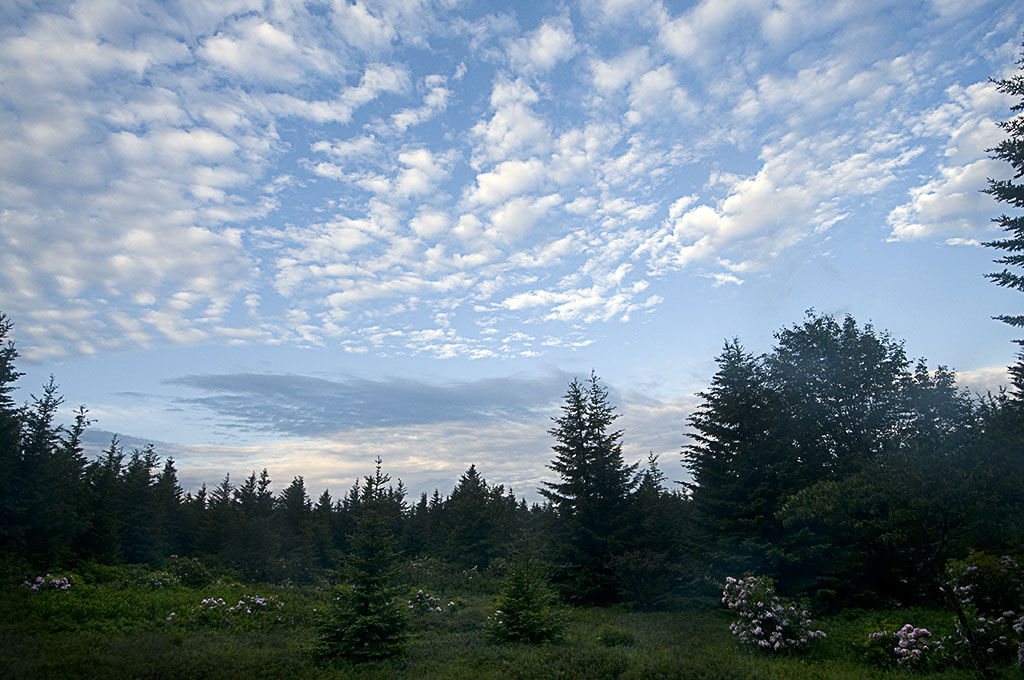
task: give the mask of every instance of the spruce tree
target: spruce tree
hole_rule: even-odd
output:
[[[635,475],[637,465],[624,465],[621,447],[622,430],[610,430],[618,416],[609,402],[607,391],[593,372],[587,384],[575,379],[569,384],[561,416],[553,419],[556,426],[549,431],[558,443],[552,447],[557,455],[548,467],[560,475],[561,481],[545,483],[540,493],[551,502],[559,518],[563,536],[558,562],[557,578],[567,599],[583,603],[600,604],[616,600],[619,596],[616,580],[610,565],[614,556],[622,553],[630,528],[623,518],[627,517],[631,494],[638,481]]]
[[[355,528],[349,539],[352,551],[346,558],[342,569],[345,582],[335,588],[331,606],[320,626],[319,653],[325,659],[341,658],[353,661],[371,661],[400,654],[405,645],[407,622],[405,610],[399,600],[401,589],[397,583],[397,539],[393,522],[393,512],[396,490],[389,485],[390,476],[381,471],[382,462],[378,457],[374,476],[366,476],[358,497],[359,511],[355,520]]]
[[[14,548],[21,544],[23,527],[18,519],[24,512],[20,491],[22,490],[20,457],[21,445],[21,410],[17,408],[11,396],[15,382],[23,375],[16,370],[15,364],[18,354],[13,339],[8,337],[14,324],[0,311],[0,554],[13,557]]]
[[[1005,266],[1002,271],[988,274],[988,278],[1000,286],[1024,291],[1024,274],[1010,270],[1024,268],[1024,216],[1018,212],[1024,207],[1024,184],[1021,180],[1024,175],[1024,52],[1018,60],[1019,71],[1011,77],[994,81],[999,92],[1018,98],[1018,102],[1010,108],[1018,115],[997,124],[1007,133],[1007,137],[989,151],[993,158],[1008,163],[1014,172],[1012,178],[1004,180],[988,179],[988,187],[985,191],[1001,203],[1011,206],[1019,213],[1014,215],[1003,214],[993,220],[1007,234],[1004,238],[986,242],[984,245],[1006,252],[994,262]],[[1010,368],[1011,379],[1015,388],[1015,395],[1018,400],[1024,400],[1024,350],[1018,356],[1018,362]],[[1003,314],[995,318],[1016,327],[1024,327],[1024,314]],[[1017,344],[1024,347],[1024,340],[1016,340]]]

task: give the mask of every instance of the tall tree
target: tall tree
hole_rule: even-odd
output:
[[[1024,184],[1021,180],[1024,175],[1024,52],[1016,63],[1020,66],[1019,72],[1010,77],[994,81],[998,91],[1019,99],[1010,109],[1018,114],[997,124],[1007,133],[1007,137],[989,151],[993,158],[1008,163],[1012,170],[1012,178],[1003,180],[988,179],[988,188],[984,190],[998,201],[1020,211],[1024,206]],[[1024,291],[1024,274],[1013,271],[1009,268],[1024,269],[1024,214],[1009,215],[1005,213],[994,219],[1006,234],[1004,238],[991,241],[983,244],[1007,253],[994,262],[1005,266],[1002,271],[988,274],[988,278],[1000,286]],[[1019,361],[1010,369],[1017,399],[1024,400],[1024,350],[1018,355]],[[1015,327],[1024,327],[1024,314],[1008,314],[995,317]],[[1017,340],[1018,344],[1024,347],[1024,340]]]
[[[789,470],[795,459],[790,422],[785,418],[788,411],[781,395],[772,388],[763,360],[747,352],[736,338],[726,343],[717,360],[718,370],[713,377],[709,389],[698,394],[704,400],[689,419],[691,443],[684,447],[683,461],[693,480],[687,484],[707,540],[706,547],[720,569],[745,570],[764,570],[766,555],[764,546],[773,539],[776,528],[775,515],[788,495],[796,490],[797,481]]]
[[[23,487],[21,481],[21,411],[16,405],[11,395],[14,389],[14,383],[23,375],[16,370],[15,364],[18,354],[13,338],[8,337],[14,324],[0,311],[0,554],[14,558],[14,548],[21,543],[23,528],[18,520],[23,514],[22,501],[20,492]]]
[[[345,560],[343,571],[346,583],[335,588],[335,597],[321,625],[319,651],[327,659],[342,658],[358,661],[374,660],[395,655],[404,648],[407,623],[404,610],[398,602],[400,590],[397,583],[397,535],[395,531],[393,513],[397,490],[389,484],[390,476],[382,472],[382,460],[377,458],[375,475],[365,477],[359,496],[359,510],[350,542],[352,550]]]
[[[549,431],[557,443],[552,447],[556,455],[548,467],[559,475],[561,481],[545,483],[540,493],[551,502],[558,515],[564,536],[556,577],[568,599],[584,603],[603,603],[615,600],[619,596],[616,578],[611,567],[611,559],[622,552],[630,527],[621,520],[628,515],[631,494],[638,482],[635,473],[637,466],[624,464],[621,447],[622,431],[610,429],[618,416],[609,401],[607,390],[593,372],[588,382],[583,383],[576,379],[569,383],[561,416],[553,419],[555,426]]]

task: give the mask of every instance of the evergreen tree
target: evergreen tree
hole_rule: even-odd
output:
[[[122,478],[124,453],[116,434],[110,444],[99,457],[87,466],[86,471],[89,493],[88,503],[90,521],[86,531],[84,552],[96,560],[109,563],[118,561],[122,558],[121,539],[121,531],[123,520],[121,511],[122,499],[121,476]]]
[[[154,521],[155,551],[157,556],[166,556],[172,554],[180,554],[184,552],[183,534],[184,534],[182,509],[183,491],[178,481],[176,469],[173,458],[168,457],[153,484]]]
[[[121,497],[120,515],[122,531],[121,542],[123,557],[126,561],[138,563],[155,561],[160,555],[160,536],[156,529],[158,510],[153,486],[159,464],[159,458],[152,444],[148,444],[142,449],[133,450],[124,469],[121,481]]]
[[[401,652],[405,645],[407,622],[404,608],[399,601],[401,589],[397,584],[397,539],[393,517],[396,490],[389,485],[390,476],[381,471],[382,462],[378,457],[374,476],[366,476],[359,495],[359,512],[355,521],[355,529],[350,537],[351,551],[343,566],[344,584],[335,588],[333,601],[320,628],[319,653],[327,659],[343,658],[355,661],[367,661],[390,657]]]
[[[770,388],[768,375],[762,361],[745,351],[737,339],[727,342],[717,361],[719,367],[708,390],[699,394],[703,402],[689,419],[692,443],[684,447],[684,464],[693,479],[688,485],[708,542],[706,547],[722,569],[763,571],[766,566],[765,547],[774,536],[776,529],[775,516],[787,495],[795,490],[795,481],[786,472],[794,459],[784,403],[779,394]]]
[[[447,558],[466,569],[475,566],[485,568],[498,549],[496,542],[498,504],[494,502],[491,489],[472,464],[469,469],[461,476],[457,485],[445,503],[447,534],[444,540],[444,551]]]
[[[1024,214],[1019,214],[1024,205],[1024,184],[1021,180],[1024,175],[1024,55],[1016,62],[1020,67],[1019,72],[1008,78],[994,81],[999,92],[1015,97],[1019,101],[1010,108],[1018,114],[997,124],[1007,133],[1007,137],[989,151],[993,158],[1008,163],[1012,170],[1012,178],[1004,180],[988,179],[988,188],[984,190],[998,201],[1015,209],[1018,214],[1011,215],[1003,214],[994,220],[1006,234],[1004,238],[991,241],[983,244],[1007,253],[994,262],[1005,266],[1002,271],[988,274],[988,278],[1000,286],[1024,291],[1024,274],[1013,271],[1009,268],[1021,269],[1024,265]],[[1018,361],[1010,370],[1017,400],[1024,401],[1024,350],[1018,356]],[[1024,327],[1024,314],[1007,314],[995,318],[1016,327]],[[1016,344],[1024,346],[1024,340],[1018,340]]]
[[[11,396],[15,382],[23,375],[14,367],[18,354],[13,338],[8,337],[14,324],[0,311],[0,553],[10,559],[14,559],[16,548],[22,544],[24,528],[20,520],[24,513],[22,492],[21,447],[22,415]]]
[[[306,580],[310,576],[309,571],[312,561],[312,507],[305,489],[304,481],[301,476],[296,476],[290,484],[281,493],[277,502],[278,528],[281,539],[282,557],[285,562],[285,578]]]
[[[630,527],[621,521],[628,513],[630,495],[637,483],[635,476],[636,465],[624,465],[620,442],[622,430],[609,430],[617,416],[608,400],[608,393],[594,373],[585,385],[575,378],[569,385],[560,417],[554,418],[555,427],[549,431],[558,443],[552,447],[557,455],[548,467],[560,475],[561,481],[543,483],[547,488],[539,490],[551,503],[558,515],[564,536],[558,560],[558,578],[568,599],[585,603],[606,603],[618,599],[618,588],[610,564],[613,557],[622,552]]]

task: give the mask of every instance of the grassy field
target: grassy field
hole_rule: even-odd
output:
[[[386,663],[318,665],[314,655],[317,617],[327,603],[327,592],[311,587],[223,584],[194,588],[132,581],[122,574],[116,579],[80,578],[69,591],[32,592],[27,588],[6,586],[0,593],[0,677],[5,678],[348,678],[588,678],[723,678],[897,678],[911,675],[902,670],[881,671],[868,666],[856,647],[869,630],[911,622],[944,634],[952,631],[952,620],[948,613],[932,611],[854,611],[818,622],[828,635],[804,655],[776,658],[739,648],[729,630],[730,615],[724,611],[695,608],[676,612],[639,613],[615,608],[570,609],[564,641],[544,646],[491,644],[484,636],[483,623],[491,609],[487,585],[479,583],[433,591],[445,601],[460,599],[458,610],[411,616],[411,636],[405,654]],[[275,598],[283,605],[250,616],[208,617],[190,613],[204,598],[221,598],[229,605],[252,595]],[[969,678],[977,675],[962,669],[918,677]],[[987,677],[1022,678],[1016,667],[1006,666]]]

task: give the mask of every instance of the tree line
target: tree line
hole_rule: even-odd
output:
[[[52,378],[30,402],[18,407],[10,396],[18,376],[11,321],[0,314],[0,547],[6,572],[90,562],[156,564],[171,555],[192,556],[249,580],[308,581],[337,567],[353,549],[352,541],[368,498],[373,498],[376,532],[387,531],[398,555],[439,558],[461,569],[486,568],[495,558],[508,558],[513,545],[528,542],[549,565],[553,582],[567,601],[586,605],[626,601],[644,609],[668,606],[679,596],[717,587],[726,573],[769,573],[788,589],[811,596],[821,606],[930,597],[945,562],[974,550],[1020,554],[1024,545],[1024,409],[1021,389],[979,396],[958,389],[953,371],[908,360],[901,343],[865,324],[810,312],[803,322],[777,332],[772,351],[755,357],[737,339],[727,342],[717,360],[718,368],[689,422],[682,460],[692,479],[682,486],[667,480],[653,457],[643,465],[624,461],[616,411],[597,375],[569,383],[560,414],[552,418],[553,477],[540,491],[545,501],[531,506],[502,485],[489,484],[473,464],[447,493],[410,500],[402,482],[382,484],[380,467],[337,499],[328,491],[311,500],[301,475],[276,494],[266,468],[235,483],[228,475],[212,488],[183,491],[172,458],[162,460],[152,445],[126,452],[116,438],[94,461],[84,457],[80,437],[90,422],[82,406],[68,427],[56,421],[62,399]]]

